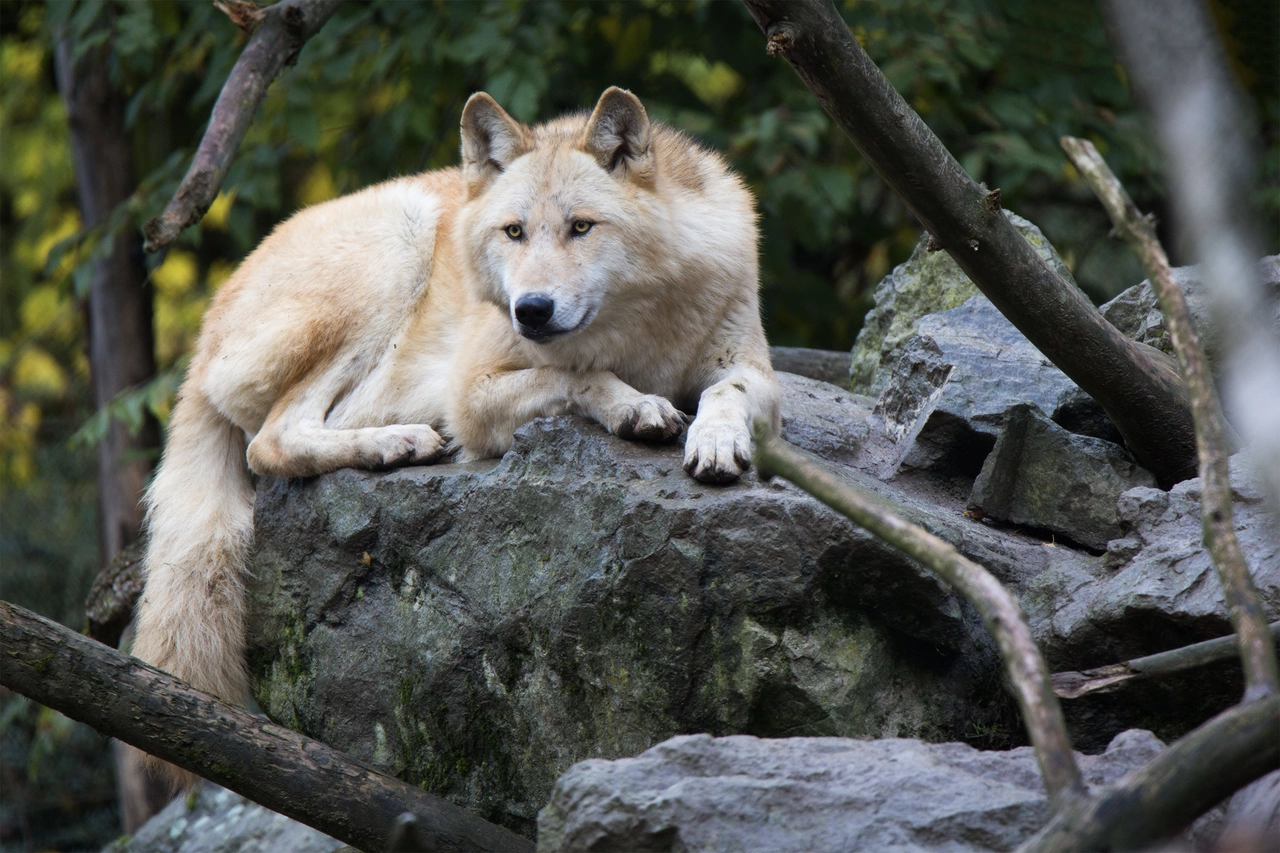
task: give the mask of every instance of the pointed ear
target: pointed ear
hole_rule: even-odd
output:
[[[594,157],[610,173],[622,166],[635,171],[648,163],[651,135],[651,125],[645,109],[637,97],[628,91],[611,86],[601,96],[587,124],[582,143],[583,150]]]
[[[463,109],[460,129],[463,172],[468,186],[482,186],[495,176],[506,170],[513,161],[532,148],[532,139],[528,128],[515,120],[486,92],[477,92],[470,97]]]

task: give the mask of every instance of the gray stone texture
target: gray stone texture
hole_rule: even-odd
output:
[[[648,851],[742,853],[752,851],[830,853],[857,851],[1010,851],[1044,825],[1050,810],[1033,752],[1029,746],[1002,752],[981,751],[960,743],[931,744],[903,739],[864,741],[839,738],[795,738],[783,740],[695,735],[670,739],[633,758],[575,763],[560,779],[538,821],[538,853],[586,853],[590,851]],[[1133,729],[1117,736],[1100,756],[1077,756],[1087,784],[1109,785],[1158,754],[1164,745],[1149,732]]]
[[[283,853],[334,853],[344,847],[341,842],[210,783],[205,783],[190,794],[177,798],[130,837],[125,837],[105,848],[104,853]]]
[[[867,314],[852,351],[851,388],[859,393],[877,397],[894,381],[887,370],[896,362],[907,342],[917,331],[917,323],[922,317],[958,307],[980,293],[946,251],[929,251],[926,233],[920,240],[908,261],[898,266],[878,284],[875,293],[875,305]],[[1068,281],[1074,282],[1071,273],[1039,229],[1029,221],[1007,210],[1005,214],[1041,257]]]
[[[1049,531],[1096,550],[1106,550],[1108,542],[1123,535],[1116,500],[1129,488],[1156,486],[1154,477],[1119,445],[1087,436],[1075,435],[1054,423],[1032,404],[1019,404],[1006,411],[1004,427],[976,480],[969,501],[970,509],[1007,523],[1028,526]]]
[[[250,656],[259,703],[269,716],[529,836],[558,776],[583,758],[626,758],[679,734],[964,740],[989,747],[1024,742],[992,643],[971,609],[924,570],[785,482],[761,483],[753,472],[728,488],[697,484],[680,469],[680,444],[653,446],[623,441],[580,418],[550,418],[526,424],[502,460],[374,472],[346,470],[311,479],[260,481],[250,582]],[[901,266],[879,314],[874,376],[858,388],[880,388],[878,399],[783,373],[783,435],[988,568],[1019,596],[1052,669],[1083,669],[1223,635],[1230,630],[1217,581],[1199,544],[1198,480],[1168,492],[1128,487],[1107,515],[1119,450],[1079,436],[1108,437],[1106,416],[979,296],[964,295],[941,313],[924,314]],[[1088,444],[1090,462],[1070,477],[1089,482],[1090,509],[1068,525],[1015,523],[1064,533],[1064,540],[964,513],[972,485],[1016,406],[1057,454]],[[1095,752],[1134,724],[1176,737],[1238,698],[1238,678],[1230,664],[1067,704],[1076,746]],[[1280,617],[1280,552],[1245,463],[1236,458],[1237,526],[1272,619]],[[941,265],[946,256],[918,252],[913,263]],[[1084,529],[1095,511],[1107,529]]]

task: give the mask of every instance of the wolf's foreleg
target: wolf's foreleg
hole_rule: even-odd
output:
[[[778,402],[779,394],[775,380],[758,369],[744,366],[735,369],[726,376],[705,389],[700,397],[697,415],[686,437],[683,468],[700,482],[727,483],[735,481],[749,468],[751,459],[751,422],[757,418],[765,418],[776,430],[779,421]]]
[[[557,368],[539,367],[481,374],[468,382],[454,409],[449,428],[463,448],[463,460],[502,455],[510,446],[515,429],[535,418],[569,413],[580,414],[595,420],[611,432],[625,438],[649,441],[665,441],[676,437],[684,428],[684,417],[666,398],[641,393],[609,371],[572,372]]]
[[[428,463],[437,460],[446,449],[444,440],[436,430],[425,424],[390,425],[340,429],[326,426],[325,418],[342,386],[340,378],[322,375],[315,380],[300,382],[278,400],[247,449],[248,464],[256,473],[282,476],[313,476],[346,467],[375,468]]]

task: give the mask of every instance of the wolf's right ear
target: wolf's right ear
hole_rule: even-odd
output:
[[[482,187],[495,176],[506,170],[513,161],[533,147],[529,129],[514,119],[486,92],[477,92],[470,97],[463,109],[460,128],[464,179],[470,189],[474,190]]]

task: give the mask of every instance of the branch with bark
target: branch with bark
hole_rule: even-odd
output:
[[[1173,206],[1182,236],[1201,265],[1202,276],[1219,324],[1232,332],[1225,337],[1224,397],[1239,432],[1255,458],[1270,494],[1272,509],[1280,516],[1280,385],[1280,336],[1273,324],[1276,305],[1263,286],[1256,267],[1262,245],[1250,200],[1257,179],[1255,147],[1248,110],[1229,70],[1205,4],[1199,0],[1111,0],[1106,5],[1114,39],[1139,96],[1152,117],[1158,141],[1163,150]]]
[[[998,645],[1013,690],[1035,751],[1051,801],[1056,807],[1086,792],[1070,743],[1059,703],[1051,686],[1049,673],[1016,599],[985,568],[961,555],[955,547],[902,517],[884,504],[884,499],[867,495],[778,437],[759,421],[755,429],[755,463],[762,477],[781,476],[919,562],[955,588],[976,608]]]
[[[1131,680],[1164,676],[1235,657],[1239,654],[1239,641],[1235,634],[1123,662],[1081,671],[1067,671],[1053,674],[1052,682],[1055,693],[1061,698],[1073,699],[1093,693],[1108,692]],[[1280,640],[1280,620],[1268,625],[1272,645]]]
[[[1246,700],[1280,693],[1275,650],[1268,632],[1262,603],[1235,534],[1227,453],[1226,424],[1198,335],[1181,289],[1174,282],[1166,253],[1158,240],[1150,217],[1143,216],[1090,141],[1065,136],[1060,143],[1100,200],[1118,232],[1138,255],[1161,307],[1191,400],[1198,450],[1204,542],[1217,570],[1239,644],[1246,681]]]
[[[334,14],[342,0],[283,0],[271,6],[258,8],[243,2],[218,4],[239,26],[252,30],[252,36],[224,84],[210,117],[209,124],[187,173],[162,214],[145,225],[146,251],[155,252],[173,242],[181,231],[200,220],[215,199],[241,143],[270,85],[283,68],[294,63],[303,46]]]
[[[974,283],[1037,348],[1104,408],[1137,458],[1166,487],[1195,475],[1195,438],[1189,404],[1174,363],[1158,351],[1128,339],[1102,317],[1085,295],[1047,266],[1001,212],[998,191],[986,192],[972,179],[868,57],[829,0],[743,0],[768,40],[768,52],[785,58],[866,159]]]
[[[865,494],[815,460],[770,433],[766,424],[756,423],[756,463],[762,476],[781,476],[913,558],[956,587],[976,607],[997,642],[1037,756],[1054,809],[1053,819],[1021,849],[1039,851],[1138,849],[1179,832],[1223,798],[1274,769],[1280,760],[1280,697],[1273,695],[1235,706],[1187,735],[1146,765],[1099,794],[1089,797],[1080,778],[1061,715],[1040,655],[1016,600],[982,567],[959,554],[954,547],[900,517],[887,506],[884,498]]]
[[[120,740],[195,773],[362,850],[387,850],[404,813],[414,816],[414,834],[424,849],[447,851],[533,851],[530,841],[318,742],[193,689],[168,674],[9,603],[0,601],[0,684]]]

